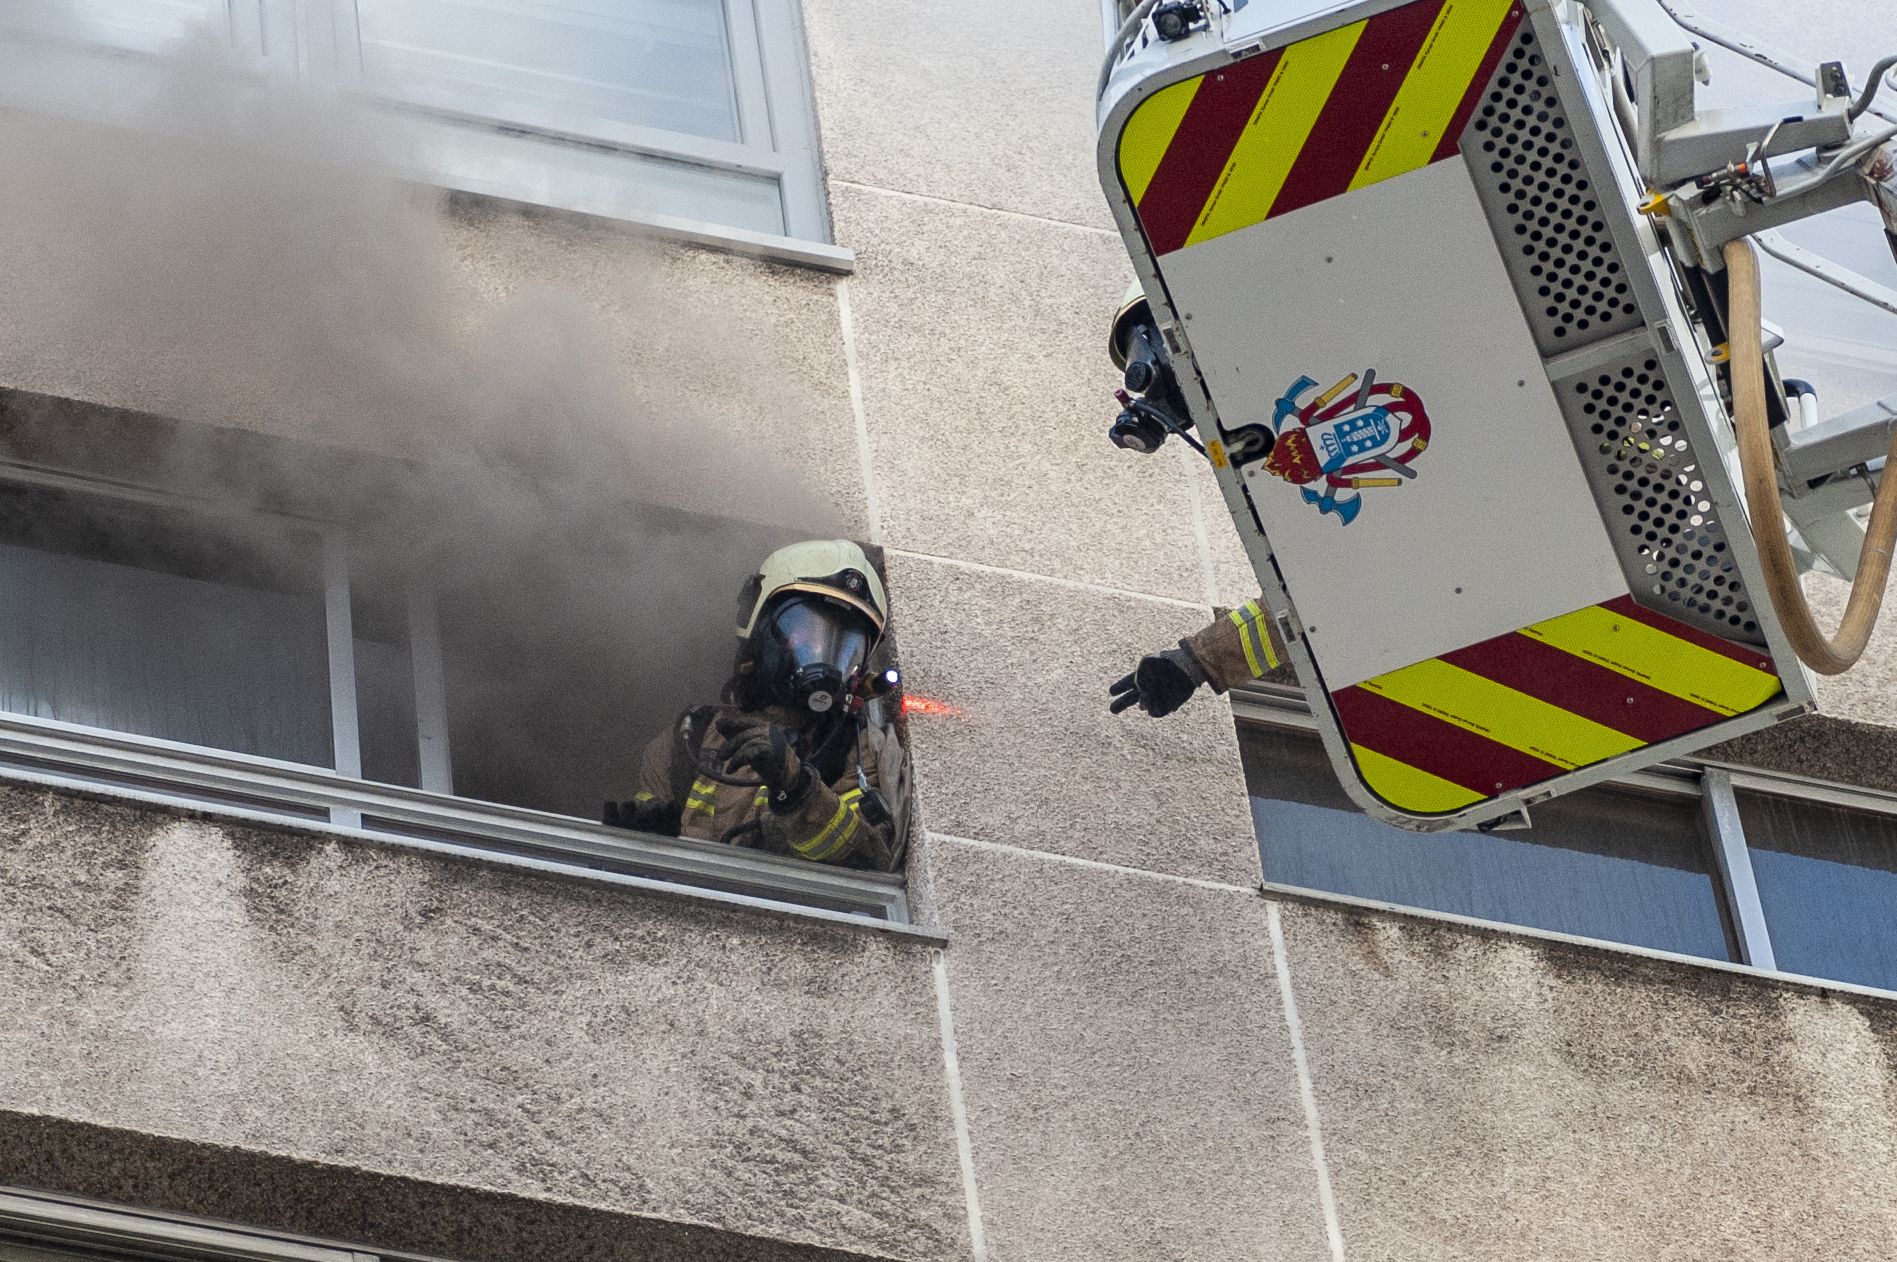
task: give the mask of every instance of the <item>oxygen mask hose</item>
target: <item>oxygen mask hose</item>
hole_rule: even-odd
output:
[[[1818,627],[1801,584],[1782,511],[1774,448],[1770,437],[1764,372],[1760,272],[1752,241],[1742,238],[1723,247],[1729,278],[1729,315],[1733,412],[1752,532],[1760,553],[1769,597],[1796,653],[1812,670],[1825,675],[1842,675],[1861,659],[1879,617],[1897,540],[1897,462],[1897,431],[1893,432],[1884,476],[1880,481],[1857,573],[1836,638],[1827,637]]]

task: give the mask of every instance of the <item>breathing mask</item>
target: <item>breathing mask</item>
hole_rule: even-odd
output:
[[[756,681],[769,700],[792,710],[820,715],[849,708],[863,679],[876,630],[865,616],[841,601],[809,593],[796,593],[776,603],[767,611],[754,632]]]

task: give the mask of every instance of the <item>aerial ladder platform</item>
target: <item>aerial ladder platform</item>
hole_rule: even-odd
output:
[[[1897,503],[1881,503],[1865,528],[1897,427],[1897,402],[1822,422],[1809,387],[1782,378],[1760,310],[1756,246],[1894,311],[1897,295],[1785,243],[1776,228],[1851,204],[1868,203],[1897,225],[1890,123],[1874,106],[1888,63],[1854,85],[1841,62],[1815,67],[1809,90],[1735,111],[1700,108],[1705,56],[1671,0],[1372,0],[1350,4],[1144,0],[1111,40],[1098,91],[1099,173],[1146,298],[1148,354],[1134,356],[1129,407],[1205,450],[1341,782],[1368,814],[1416,830],[1519,825],[1537,802],[1771,726],[1814,710],[1814,671],[1844,671],[1861,651],[1885,583]],[[1813,626],[1798,576],[1815,568],[1859,584],[1838,642]]]

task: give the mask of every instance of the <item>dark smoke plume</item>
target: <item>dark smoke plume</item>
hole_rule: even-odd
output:
[[[661,280],[666,257],[624,230],[450,197],[397,179],[406,159],[372,109],[231,68],[199,42],[167,61],[148,100],[117,103],[135,129],[0,110],[0,383],[185,422],[140,447],[138,479],[157,488],[184,481],[236,504],[261,501],[287,485],[348,509],[353,557],[366,589],[365,622],[416,574],[440,590],[460,789],[587,815],[622,785],[634,743],[692,700],[711,699],[731,662],[730,618],[738,584],[764,549],[792,538],[838,533],[835,511],[755,440],[767,417],[726,417],[694,402],[705,383],[781,371],[767,356],[719,338],[717,313],[689,308]],[[505,299],[493,296],[487,243],[504,238],[593,255],[614,272],[613,328],[569,292],[514,280]],[[219,442],[239,432],[276,438],[261,463],[224,460]],[[94,455],[127,444],[106,425]],[[341,450],[374,454],[374,461],[317,459]]]

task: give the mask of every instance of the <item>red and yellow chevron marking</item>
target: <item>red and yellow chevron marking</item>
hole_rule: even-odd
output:
[[[1696,630],[1623,597],[1393,672],[1334,695],[1334,707],[1365,784],[1390,805],[1414,815],[1444,814],[1750,713],[1779,697],[1782,687],[1770,655]]]
[[[1219,70],[1163,88],[1133,111],[1120,135],[1119,170],[1156,256],[1168,254],[1451,157],[1522,16],[1521,0],[1417,0],[1368,19],[1234,62]]]

